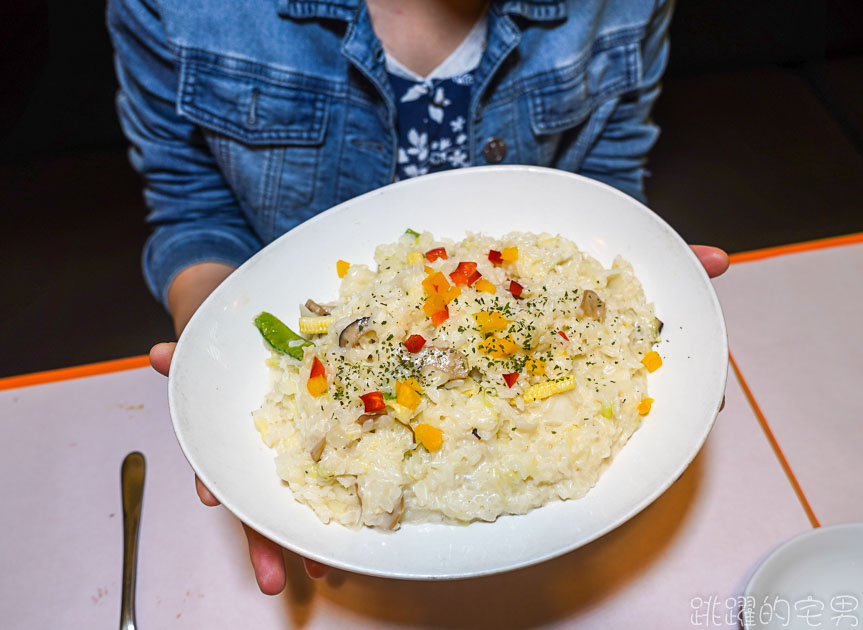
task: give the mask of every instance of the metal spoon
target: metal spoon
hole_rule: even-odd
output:
[[[137,543],[141,511],[146,468],[144,455],[139,452],[132,452],[125,457],[121,470],[121,480],[123,511],[124,545],[123,566],[122,596],[120,630],[136,630],[135,613],[135,588],[137,549]]]

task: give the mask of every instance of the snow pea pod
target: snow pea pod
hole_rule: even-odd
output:
[[[297,334],[275,316],[267,312],[262,312],[254,320],[256,326],[269,345],[279,352],[287,354],[298,360],[303,360],[303,347],[312,343]]]

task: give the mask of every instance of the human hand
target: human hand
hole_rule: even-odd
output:
[[[286,581],[286,574],[281,547],[243,523],[243,526],[248,544],[250,558],[260,590],[267,595],[276,595],[284,589]],[[167,377],[176,343],[158,343],[151,349],[149,355],[151,366],[162,375]],[[305,569],[310,578],[317,579],[322,578],[327,574],[329,567],[303,557]],[[196,491],[202,503],[208,506],[216,506],[220,503],[196,476],[195,479]]]
[[[724,273],[729,266],[729,258],[726,252],[716,247],[700,245],[692,245],[691,248],[705,269],[709,277],[714,278]]]

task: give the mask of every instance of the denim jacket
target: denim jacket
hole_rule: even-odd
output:
[[[144,249],[143,264],[148,287],[164,302],[172,278],[186,266],[207,260],[239,265],[263,245],[322,210],[393,181],[396,171],[395,105],[386,72],[382,44],[375,35],[364,0],[108,0],[108,17],[120,87],[116,101],[122,126],[131,143],[130,160],[146,181],[145,196],[154,230]],[[494,162],[542,165],[576,172],[604,181],[637,198],[642,198],[645,157],[659,133],[649,118],[668,55],[667,34],[672,0],[493,0],[489,9],[487,45],[476,71],[468,128],[471,164]]]

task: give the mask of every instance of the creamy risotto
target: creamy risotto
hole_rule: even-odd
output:
[[[646,374],[662,364],[653,348],[661,327],[629,264],[618,257],[609,270],[560,235],[513,233],[498,239],[473,233],[459,243],[409,231],[396,242],[376,247],[376,269],[339,260],[337,267],[342,280],[338,296],[313,296],[301,309],[298,337],[274,316],[264,312],[255,322],[272,346],[270,391],[253,419],[265,443],[276,451],[276,470],[298,500],[310,506],[323,521],[392,529],[405,522],[449,522],[492,521],[502,514],[521,514],[555,500],[583,497],[650,411]]]

